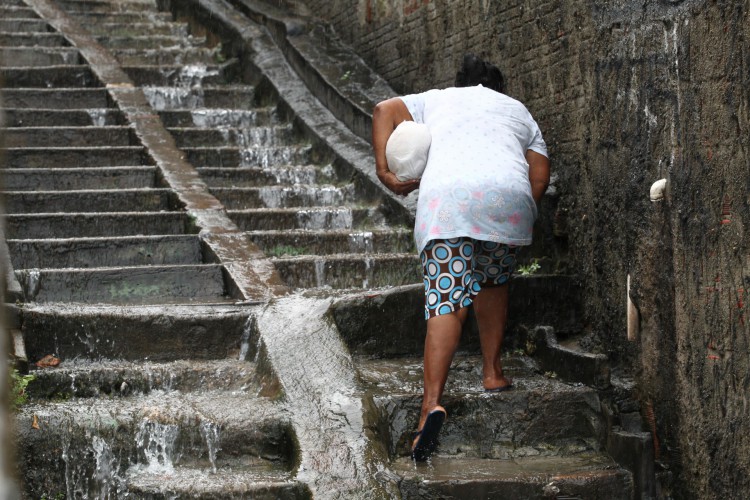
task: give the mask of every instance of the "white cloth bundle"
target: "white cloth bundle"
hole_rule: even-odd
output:
[[[412,121],[404,121],[398,125],[391,135],[386,145],[386,156],[389,170],[393,172],[399,181],[403,181],[420,178],[426,166],[431,142],[431,135],[429,129],[426,125]]]

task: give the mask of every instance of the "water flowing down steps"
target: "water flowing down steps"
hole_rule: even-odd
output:
[[[63,361],[57,368],[38,369],[29,390],[33,401],[17,414],[23,480],[28,497],[115,498],[555,498],[630,498],[643,481],[614,463],[602,449],[614,450],[610,442],[649,444],[641,434],[611,431],[620,422],[615,401],[627,401],[630,388],[611,383],[606,360],[560,348],[552,331],[530,327],[550,323],[564,336],[581,331],[574,298],[561,304],[557,297],[576,297],[574,281],[565,276],[539,276],[514,282],[511,334],[516,350],[507,363],[519,390],[490,398],[476,390],[477,340],[468,330],[446,401],[450,415],[439,451],[431,465],[416,468],[408,459],[407,435],[415,424],[419,397],[419,355],[424,335],[418,267],[411,236],[409,207],[377,185],[368,144],[355,136],[313,97],[281,55],[285,26],[271,9],[251,0],[163,2],[148,0],[1,0],[0,32],[6,153],[7,245],[17,284],[15,318],[31,362],[53,353]],[[292,43],[296,51],[314,47],[303,33]],[[533,359],[518,352],[523,345],[536,346]]]

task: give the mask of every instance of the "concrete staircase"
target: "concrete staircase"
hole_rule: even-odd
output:
[[[5,229],[12,271],[7,287],[14,302],[15,333],[32,363],[51,353],[63,361],[57,368],[37,368],[29,392],[33,400],[16,415],[24,490],[29,498],[354,498],[633,498],[642,481],[606,455],[616,417],[606,410],[613,396],[605,360],[560,349],[551,338],[527,327],[552,323],[562,335],[578,332],[575,300],[562,304],[555,297],[576,295],[569,276],[540,276],[516,280],[507,370],[517,386],[512,392],[488,396],[479,390],[477,342],[469,327],[446,394],[449,417],[438,453],[429,465],[416,467],[408,458],[408,435],[415,428],[420,400],[422,321],[420,273],[412,242],[409,209],[379,188],[364,162],[370,148],[326,113],[291,72],[259,20],[274,32],[274,12],[252,1],[192,0],[186,3],[145,0],[1,0],[0,53],[3,74]]]

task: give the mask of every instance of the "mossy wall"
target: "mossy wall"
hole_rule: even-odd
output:
[[[550,149],[559,198],[555,220],[557,234],[565,234],[574,268],[582,280],[587,328],[597,336],[600,348],[623,370],[636,376],[646,421],[655,417],[660,463],[673,472],[676,498],[740,498],[750,494],[750,336],[747,292],[750,288],[749,195],[750,171],[750,1],[647,0],[643,2],[563,0],[540,1],[442,0],[303,0],[307,9],[331,23],[340,37],[352,45],[398,92],[407,93],[452,85],[456,64],[468,50],[496,62],[507,76],[509,94],[524,102],[540,124]],[[631,275],[631,297],[640,314],[628,341],[626,317],[626,276]],[[650,185],[661,178],[667,179],[667,199],[656,203],[649,200]]]

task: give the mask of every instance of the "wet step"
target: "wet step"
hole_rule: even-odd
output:
[[[530,456],[561,456],[599,449],[599,440],[603,435],[605,424],[598,394],[594,389],[578,384],[561,382],[553,373],[539,374],[535,361],[527,356],[513,353],[503,357],[504,373],[514,382],[513,390],[499,393],[485,393],[482,386],[481,357],[458,354],[454,360],[442,401],[448,415],[440,435],[440,444],[436,452],[437,457],[462,457],[508,459]],[[380,409],[381,429],[388,429],[387,435],[381,436],[393,456],[408,456],[410,452],[410,435],[416,428],[422,397],[422,363],[420,358],[400,358],[385,360],[358,359],[357,365],[365,390],[371,393],[375,404]]]
[[[190,87],[198,84],[215,85],[231,81],[240,70],[237,60],[233,59],[221,64],[193,64],[183,65],[179,64],[162,66],[158,65],[123,65],[122,69],[138,86],[172,86]]]
[[[334,168],[329,165],[322,167],[314,165],[300,165],[296,166],[254,167],[232,167],[228,168],[214,167],[203,167],[196,169],[209,187],[258,187],[276,184],[283,185],[310,185],[318,183],[323,184],[331,184],[340,181]]]
[[[0,19],[8,20],[16,18],[26,19],[39,18],[35,11],[31,8],[27,7],[22,7],[23,3],[22,2],[14,6],[5,4],[7,5],[0,6]]]
[[[297,256],[272,258],[273,263],[286,283],[293,288],[333,288],[338,289],[373,288],[404,285],[419,282],[421,278],[419,258],[413,254],[374,254],[370,256],[352,255],[310,256]]]
[[[94,0],[58,0],[58,4],[66,10],[74,11],[97,12],[106,12],[119,11],[123,12],[144,11],[153,11],[156,7],[155,1],[143,0],[145,1],[137,0],[100,1]]]
[[[588,452],[562,457],[526,457],[503,460],[489,460],[466,458],[446,458],[435,455],[428,464],[415,465],[409,458],[402,458],[391,464],[391,470],[403,479],[399,484],[402,499],[453,498],[477,499],[481,498],[534,499],[547,498],[589,500],[630,500],[634,490],[632,474],[621,468],[611,458],[596,453]]]
[[[55,48],[33,47],[0,47],[0,62],[5,66],[15,67],[38,66],[75,65],[80,65],[84,62],[78,50],[73,48]]]
[[[74,212],[133,212],[171,210],[178,208],[178,203],[173,192],[168,189],[101,189],[103,190],[79,191],[5,191],[4,195],[6,211],[11,214],[36,213]]]
[[[232,210],[256,208],[322,207],[339,206],[355,200],[355,190],[353,184],[343,186],[321,185],[269,186],[257,187],[211,188],[210,192],[219,199],[226,208]]]
[[[162,22],[111,22],[91,23],[86,26],[89,33],[95,36],[108,36],[119,37],[153,35],[162,35],[176,37],[185,37],[189,36],[189,29],[187,25],[183,23],[171,22]]]
[[[314,207],[308,208],[251,209],[241,210],[228,210],[229,215],[242,231],[303,229],[308,230],[340,230],[358,228],[372,229],[386,226],[386,220],[383,214],[377,208],[367,207]]]
[[[197,235],[176,235],[174,236],[153,236],[67,239],[7,240],[14,269],[69,268],[162,265],[197,264],[204,261],[200,240]]]
[[[101,85],[89,66],[81,65],[53,65],[49,66],[21,67],[0,67],[0,75],[3,79],[6,88],[21,87],[39,87],[43,88],[58,87],[93,87]]]
[[[101,147],[61,147],[7,148],[5,152],[6,165],[10,168],[47,168],[52,165],[58,168],[70,167],[75,168],[107,167],[114,166],[137,166],[152,165],[153,161],[142,146],[103,146]]]
[[[138,11],[119,10],[97,11],[91,11],[82,6],[79,9],[72,6],[65,10],[70,17],[77,18],[78,23],[109,24],[135,24],[152,23],[156,25],[168,23],[172,23],[172,15],[168,13],[145,9]]]
[[[246,148],[256,146],[282,146],[294,144],[299,138],[291,125],[263,126],[257,126],[250,128],[239,128],[219,127],[215,128],[195,127],[172,127],[168,129],[179,147],[215,147],[236,146]]]
[[[3,93],[3,106],[7,108],[23,108],[38,109],[42,106],[47,109],[83,110],[105,108],[109,108],[114,106],[106,89],[102,88],[63,88],[59,89],[39,88],[4,88]]]
[[[187,212],[177,212],[137,212],[93,213],[37,214],[16,214],[4,216],[5,236],[10,239],[38,239],[61,238],[102,237],[142,235],[169,235],[190,234],[199,232]]]
[[[160,304],[118,305],[104,304],[28,303],[18,310],[28,359],[34,363],[50,353],[62,360],[60,367],[70,366],[71,360],[77,359],[134,361],[140,363],[168,362],[187,360],[192,363],[201,360],[252,359],[257,355],[258,335],[253,316],[256,306],[245,304],[186,304],[168,305]],[[158,383],[152,380],[152,384],[165,389],[169,382]],[[93,390],[91,385],[83,384],[80,391]],[[65,377],[55,378],[54,387]],[[196,373],[203,373],[200,365],[196,365]],[[141,384],[137,376],[132,383]],[[217,368],[217,375],[225,370]],[[75,371],[70,377],[78,378]],[[183,377],[190,377],[191,373],[185,373]],[[144,371],[149,372],[148,363]],[[40,387],[41,395],[46,394]]]
[[[156,391],[134,398],[92,399],[83,407],[77,400],[29,404],[15,417],[19,427],[20,460],[27,470],[45,471],[44,480],[25,485],[27,493],[41,497],[50,488],[74,484],[87,495],[123,495],[123,485],[139,498],[141,490],[157,496],[169,488],[190,492],[197,484],[189,482],[190,477],[205,482],[194,491],[200,495],[202,491],[216,492],[217,481],[211,476],[228,477],[231,472],[286,494],[291,480],[295,447],[292,431],[287,415],[267,398],[255,396],[251,391],[203,391],[199,393],[185,393],[174,391]],[[47,453],[38,453],[50,443],[57,443],[56,447]],[[181,484],[167,480],[168,476],[181,477],[186,481]],[[31,421],[36,422],[37,429],[31,429]],[[157,484],[156,476],[161,476],[161,484]]]
[[[198,127],[207,128],[211,127],[222,128],[246,128],[258,126],[266,126],[280,122],[275,106],[266,106],[252,109],[206,108],[205,107],[189,110],[169,109],[161,110],[159,114],[165,126],[169,128],[190,127]],[[205,102],[201,102],[200,106],[205,106]]]
[[[4,188],[10,191],[51,191],[127,189],[157,187],[158,183],[157,167],[145,166],[147,167],[116,167],[51,169],[7,169],[3,171]]]
[[[176,47],[190,48],[199,47],[205,44],[205,38],[193,36],[187,38],[167,35],[146,35],[124,36],[114,36],[100,35],[95,37],[98,42],[104,46],[114,50],[119,49],[147,50],[160,49],[170,49]]]
[[[220,62],[224,58],[219,51],[215,49],[202,48],[170,47],[162,47],[164,48],[144,49],[110,49],[120,63],[124,65],[155,65],[159,66],[164,65],[189,64],[215,64]]]
[[[152,108],[158,111],[173,110],[186,110],[196,116],[206,115],[205,121],[212,119],[207,115],[219,114],[214,120],[215,124],[208,122],[206,126],[233,126],[229,120],[234,116],[247,117],[248,113],[241,113],[244,109],[253,116],[259,112],[251,108],[256,98],[255,87],[247,85],[226,85],[222,86],[208,85],[198,86],[147,86],[142,89]],[[202,66],[194,66],[194,72],[197,76],[208,70]],[[197,110],[194,108],[221,108],[215,111],[203,110]],[[234,126],[243,126],[247,123],[243,121]],[[193,122],[194,126],[203,126]]]
[[[291,474],[265,466],[251,466],[239,471],[230,467],[208,475],[202,470],[178,468],[165,477],[163,473],[144,472],[136,468],[128,474],[126,489],[142,500],[189,500],[193,499],[206,500],[230,500],[246,498],[261,500],[279,500],[310,499],[312,494],[304,483],[293,480]]]
[[[35,14],[28,18],[13,17],[7,18],[6,17],[0,18],[0,32],[18,32],[22,33],[45,32],[51,32],[55,30],[44,20],[40,19]]]
[[[61,34],[55,33],[17,33],[0,31],[0,46],[5,47],[35,46],[40,47],[60,47],[69,46],[68,42]]]
[[[116,360],[66,359],[53,369],[36,369],[32,371],[34,378],[27,387],[28,396],[34,400],[41,399],[60,400],[72,398],[96,398],[133,397],[157,391],[172,391],[189,392],[218,390],[248,392],[253,390],[257,385],[257,376],[254,364],[243,360],[180,360],[159,363],[147,361],[139,362]]]
[[[187,160],[196,167],[265,167],[315,163],[313,147],[309,145],[299,145],[297,146],[253,146],[245,148],[235,147],[183,147],[181,150],[185,151]]]
[[[393,229],[378,229],[370,231],[355,231],[339,230],[323,231],[301,230],[285,230],[258,231],[246,233],[248,238],[262,249],[267,255],[275,257],[303,255],[328,255],[346,253],[360,254],[385,253],[393,252],[398,253],[409,253],[413,251],[414,246],[412,230],[395,228]]]
[[[232,302],[237,299],[229,295],[224,269],[221,265],[208,264],[204,265],[181,265],[107,268],[35,269],[16,270],[15,275],[23,289],[26,300],[41,303],[56,302],[98,303],[107,304],[166,304],[189,303],[221,303]]]
[[[92,126],[76,127],[33,127],[22,127],[0,128],[6,147],[11,148],[54,147],[95,147],[104,144],[115,147],[120,146],[131,146],[139,143],[131,127],[121,126],[97,127]]]
[[[88,127],[121,126],[125,125],[126,121],[121,111],[116,109],[97,108],[85,109],[50,109],[15,108],[11,109],[0,109],[4,114],[6,127]]]

